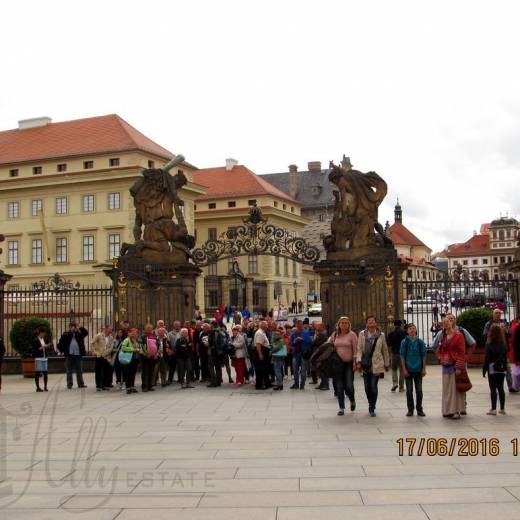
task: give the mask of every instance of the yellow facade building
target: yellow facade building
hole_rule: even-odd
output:
[[[135,212],[129,190],[144,168],[160,167],[171,159],[174,155],[142,134],[117,115],[109,115],[53,124],[49,118],[39,118],[20,122],[17,129],[0,132],[0,214],[2,218],[2,232],[5,236],[0,267],[13,276],[8,286],[28,287],[58,272],[65,278],[83,285],[103,284],[108,286],[109,281],[97,264],[106,263],[119,254],[120,245],[124,242],[133,242],[132,231]],[[204,189],[193,183],[192,173],[195,168],[186,162],[179,167],[190,181],[179,193],[185,204],[185,217],[190,233],[194,233],[194,199],[204,193]]]

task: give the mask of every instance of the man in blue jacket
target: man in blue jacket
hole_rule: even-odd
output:
[[[307,372],[307,364],[311,354],[312,340],[309,329],[304,329],[302,320],[298,320],[296,323],[296,329],[291,333],[290,342],[292,349],[292,367],[294,378],[294,383],[290,388],[304,390]]]

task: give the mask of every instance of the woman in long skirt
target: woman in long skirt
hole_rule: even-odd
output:
[[[456,381],[456,375],[459,375],[465,368],[465,343],[463,335],[460,331],[454,329],[454,325],[448,318],[444,318],[443,323],[444,330],[437,354],[442,368],[442,411],[443,417],[448,417],[454,419],[460,419],[462,413],[465,409],[465,393],[457,392]]]

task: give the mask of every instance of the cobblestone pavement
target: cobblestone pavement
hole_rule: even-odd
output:
[[[471,372],[474,388],[468,395],[468,416],[457,422],[440,416],[440,367],[431,367],[424,383],[426,418],[406,417],[405,393],[391,393],[389,375],[381,381],[377,418],[369,418],[360,378],[356,377],[357,411],[336,417],[337,405],[331,393],[307,388],[303,391],[290,389],[287,383],[283,392],[256,391],[248,385],[240,389],[226,385],[213,390],[202,385],[182,391],[178,385],[150,393],[129,395],[117,391],[95,392],[92,374],[86,374],[87,390],[66,390],[62,375],[50,375],[51,392],[35,393],[32,381],[16,376],[4,376],[0,414],[0,517],[12,519],[129,519],[224,520],[388,519],[409,520],[520,518],[520,465],[510,441],[519,435],[520,395],[507,395],[507,416],[486,416],[489,405],[487,382],[476,369]],[[417,438],[413,456],[408,456],[409,443],[403,443],[404,453],[399,454],[398,438]],[[458,439],[452,456],[435,455],[444,448],[439,439],[446,438],[449,451],[452,437]],[[497,456],[481,453],[499,448]],[[485,441],[497,438],[499,445]],[[469,456],[457,455],[459,448]],[[479,439],[466,444],[465,438]]]

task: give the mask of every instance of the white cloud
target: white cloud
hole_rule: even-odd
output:
[[[391,219],[396,195],[400,196],[407,225],[434,250],[455,239],[464,240],[483,222],[505,212],[520,214],[516,193],[520,154],[518,144],[520,136],[520,71],[516,64],[520,37],[517,26],[520,12],[516,2],[450,1],[322,1],[203,1],[196,2],[122,1],[100,2],[14,1],[3,6],[3,28],[0,34],[2,81],[0,85],[1,128],[14,128],[18,119],[45,114],[59,120],[116,112],[149,136],[201,167],[222,164],[226,156],[234,156],[259,173],[282,171],[292,162],[302,167],[310,160],[338,160],[345,152],[361,171],[375,170],[389,182],[389,195],[380,213],[381,220]]]

